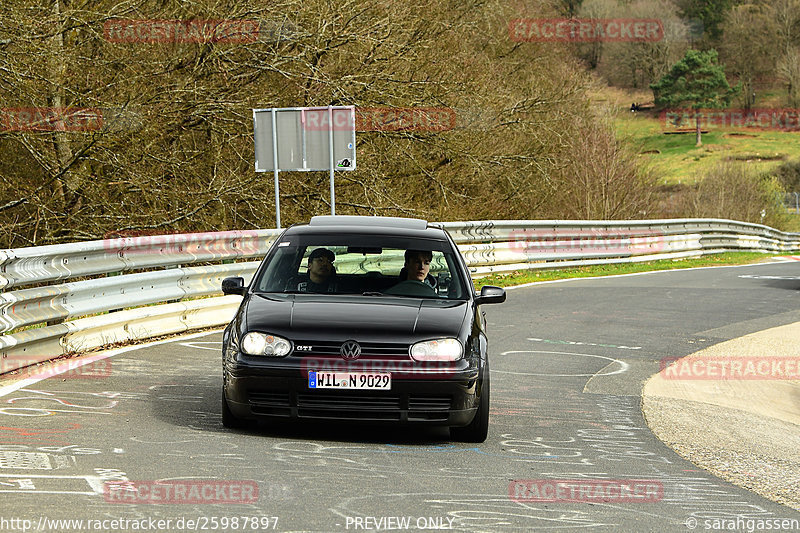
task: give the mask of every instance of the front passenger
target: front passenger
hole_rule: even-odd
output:
[[[329,293],[337,291],[337,285],[336,272],[333,263],[335,260],[335,255],[332,251],[325,248],[316,248],[310,255],[308,259],[308,268],[307,273],[308,279],[298,283],[297,290],[302,292],[317,293]]]

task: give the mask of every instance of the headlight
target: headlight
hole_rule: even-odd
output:
[[[291,345],[289,341],[283,338],[277,336],[255,332],[251,332],[246,334],[242,340],[241,346],[244,353],[251,355],[278,357],[283,357],[291,352]]]
[[[455,361],[461,359],[463,352],[463,348],[461,344],[458,340],[450,338],[420,342],[412,345],[410,352],[411,357],[415,360],[420,361]]]

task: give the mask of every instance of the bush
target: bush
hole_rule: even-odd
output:
[[[785,163],[784,163],[772,171],[772,172],[786,192],[800,192],[800,161],[790,161]]]
[[[711,218],[723,218],[754,223],[761,223],[779,229],[787,229],[789,222],[789,216],[781,203],[784,191],[777,177],[767,174],[756,174],[744,164],[735,162],[722,162],[701,179],[692,193],[686,196],[684,209],[688,217]]]
[[[653,195],[657,188],[656,179],[651,170],[641,163],[634,146],[629,140],[616,138],[612,124],[606,118],[577,119],[579,127],[576,133],[568,139],[569,154],[560,170],[555,175],[553,196],[544,208],[548,213],[549,218],[599,220],[622,219],[638,219],[652,217]]]

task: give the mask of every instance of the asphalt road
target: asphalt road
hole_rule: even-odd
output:
[[[509,290],[507,303],[488,307],[492,377],[491,427],[488,441],[478,446],[449,442],[447,430],[310,423],[262,425],[238,432],[220,426],[220,332],[179,339],[125,351],[103,361],[101,376],[90,378],[78,371],[36,382],[0,388],[0,531],[135,531],[364,531],[435,528],[454,531],[523,531],[552,529],[575,531],[739,531],[781,525],[775,519],[795,519],[794,527],[800,531],[800,513],[716,478],[681,458],[655,438],[646,425],[640,410],[641,383],[658,370],[661,358],[685,355],[707,346],[762,329],[800,321],[800,263],[792,262],[744,267],[704,269],[541,284]],[[543,490],[554,480],[590,483],[605,479],[607,487],[638,483],[651,488],[644,497],[597,502],[583,492],[571,502],[562,494],[544,502],[524,501],[534,487]],[[114,493],[101,494],[105,481],[135,481],[161,503],[130,502]],[[174,494],[164,493],[164,481],[172,479]],[[161,493],[152,487],[161,479]]]

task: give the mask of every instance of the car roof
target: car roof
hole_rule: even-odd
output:
[[[442,240],[446,240],[445,231],[441,226],[429,223],[425,220],[412,218],[372,216],[347,216],[313,216],[308,224],[295,225],[287,229],[287,233],[305,234],[310,233],[345,233],[368,234],[382,234]]]

